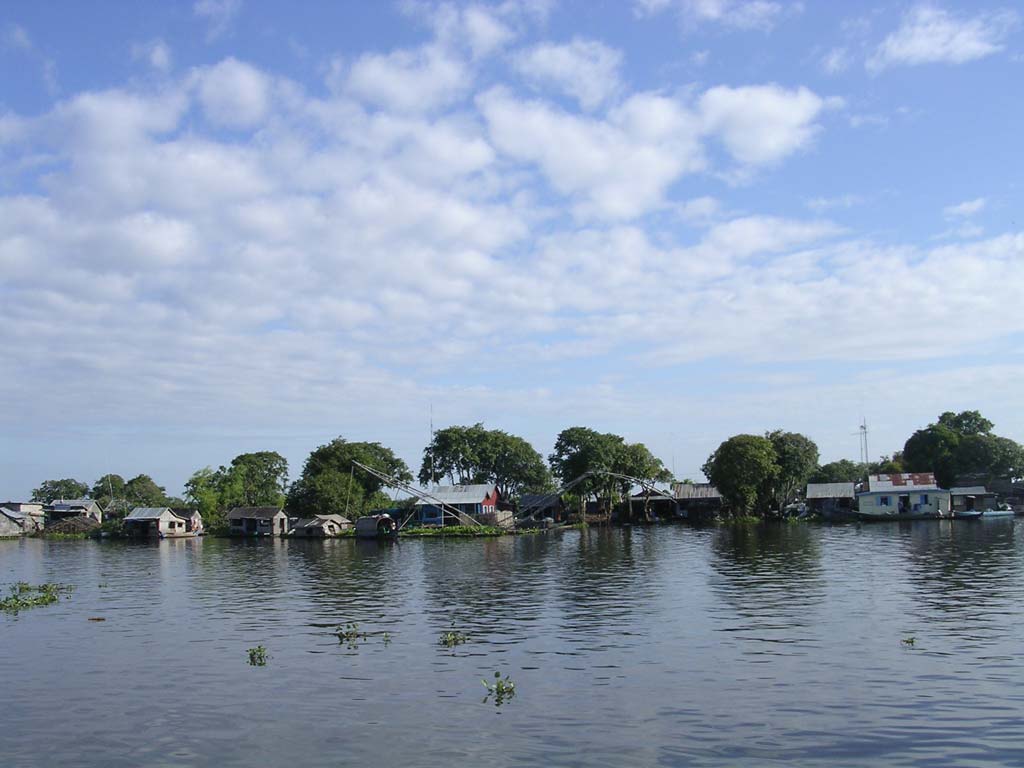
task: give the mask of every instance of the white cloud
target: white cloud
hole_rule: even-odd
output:
[[[514,35],[512,30],[492,13],[486,9],[478,6],[471,6],[463,11],[463,22],[467,39],[474,55],[479,57],[488,55],[502,47],[513,39]]]
[[[472,81],[471,73],[464,63],[442,47],[429,45],[418,49],[401,50],[386,54],[363,54],[351,66],[346,83],[347,91],[367,102],[383,108],[407,112],[427,111],[451,104],[464,96]]]
[[[515,56],[515,67],[528,81],[541,86],[549,85],[577,100],[584,109],[593,110],[620,91],[619,71],[622,60],[622,54],[598,41],[576,38],[566,44],[541,43]]]
[[[26,52],[32,51],[34,47],[31,38],[26,30],[22,26],[15,24],[10,24],[5,28],[2,40],[5,47]]]
[[[852,194],[847,194],[835,197],[818,197],[807,200],[805,204],[810,209],[819,213],[827,210],[836,209],[847,209],[862,204],[866,201],[863,196]]]
[[[216,125],[234,128],[250,128],[261,122],[267,114],[270,102],[270,82],[268,77],[252,66],[229,57],[214,66],[198,73],[199,99],[208,118]]]
[[[983,210],[987,203],[986,198],[982,197],[964,201],[958,204],[948,206],[943,209],[943,213],[947,218],[964,217],[971,217]]]
[[[822,67],[827,74],[838,74],[846,70],[849,66],[851,62],[851,57],[849,52],[846,48],[838,47],[830,50],[822,59]]]
[[[538,164],[555,189],[563,194],[582,197],[585,201],[576,208],[581,215],[596,215],[614,218],[629,218],[659,206],[666,188],[682,174],[700,169],[704,164],[697,121],[674,100],[651,94],[638,94],[625,101],[604,120],[581,117],[556,109],[542,102],[518,100],[504,89],[493,89],[478,97],[479,107],[488,124],[492,140],[499,149],[515,159]]]
[[[775,85],[733,87],[717,86],[704,93],[699,100],[699,109],[706,132],[718,135],[729,152],[739,163],[752,166],[771,165],[793,153],[806,148],[819,130],[816,120],[824,109],[837,107],[842,103],[834,99],[823,99],[806,88],[788,90]]]
[[[639,16],[653,15],[674,7],[686,27],[705,23],[712,23],[743,30],[770,30],[788,9],[783,3],[766,0],[634,0],[634,12]],[[799,3],[791,5],[790,10],[798,11],[801,7]]]
[[[895,65],[918,65],[932,63],[960,64],[989,56],[1003,49],[1003,40],[1018,23],[1017,14],[1010,11],[984,13],[968,18],[958,16],[932,5],[924,4],[915,7],[905,14],[899,28],[884,40],[866,62],[867,70],[876,73]]]
[[[241,9],[243,0],[196,0],[193,6],[193,12],[195,16],[206,20],[208,24],[207,35],[207,42],[212,42],[226,33]]]
[[[131,50],[132,59],[145,62],[154,69],[162,73],[166,73],[170,70],[172,63],[172,55],[169,47],[161,38],[147,42],[133,44]]]

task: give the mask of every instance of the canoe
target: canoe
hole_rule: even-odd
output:
[[[953,512],[954,519],[976,519],[981,518],[985,511],[981,510],[958,510]]]

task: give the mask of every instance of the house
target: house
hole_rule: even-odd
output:
[[[475,485],[437,486],[429,491],[430,499],[420,499],[415,502],[416,522],[422,525],[433,525],[452,524],[454,515],[458,514],[460,524],[473,524],[467,517],[482,524],[511,527],[513,523],[513,513],[502,502],[500,493],[496,485],[484,484]],[[442,515],[442,504],[445,511]]]
[[[138,537],[167,538],[193,536],[199,535],[202,530],[202,522],[198,512],[193,510],[184,510],[178,511],[165,507],[156,508],[136,507],[123,521],[125,532]]]
[[[25,533],[30,533],[44,529],[45,524],[45,519],[44,504],[36,502],[19,502],[7,501],[0,504],[0,511],[5,510],[15,513],[20,516],[22,528]]]
[[[524,493],[519,497],[518,506],[518,514],[523,517],[550,518],[558,522],[564,521],[567,516],[567,511],[563,500],[559,494],[553,493]]]
[[[852,514],[855,500],[855,484],[851,482],[841,482],[839,483],[811,483],[807,485],[805,498],[808,506],[812,511],[825,518]]]
[[[939,488],[932,473],[905,473],[886,475],[871,475],[868,479],[868,489],[856,495],[861,515],[882,516],[902,515],[925,516],[948,516],[950,512],[950,495],[948,491]]]
[[[951,507],[954,512],[980,510],[997,509],[996,493],[987,490],[984,486],[966,486],[950,488]]]
[[[648,488],[637,494],[631,496],[628,504],[619,505],[618,516],[620,522],[630,522],[641,519],[669,519],[677,517],[685,517],[686,513],[681,509],[679,504],[671,492]]]
[[[28,532],[26,526],[31,524],[27,515],[20,512],[8,509],[4,507],[0,507],[0,538],[20,536]]]
[[[342,531],[350,530],[353,526],[351,521],[342,516],[334,514],[327,515],[316,515],[312,518],[297,521],[293,527],[289,535],[296,537],[319,538],[337,537]]]
[[[720,510],[723,504],[722,496],[715,486],[709,483],[675,483],[672,490],[681,511],[687,511],[696,510],[708,512]]]
[[[236,535],[260,535],[283,536],[287,534],[289,529],[288,517],[280,507],[235,507],[228,512],[229,532]]]
[[[73,517],[89,517],[98,523],[102,523],[103,511],[97,503],[90,499],[65,500],[61,499],[52,501],[44,507],[46,518],[46,524],[49,525]]]

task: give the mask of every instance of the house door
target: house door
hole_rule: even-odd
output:
[[[909,513],[912,511],[909,495],[900,495],[899,498],[899,505],[898,510],[900,514],[904,514]]]

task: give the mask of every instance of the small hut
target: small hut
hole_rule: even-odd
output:
[[[302,538],[329,538],[339,536],[342,532],[352,528],[352,522],[343,516],[334,514],[316,515],[312,518],[297,521],[290,532],[291,536]]]
[[[812,483],[807,485],[806,494],[806,501],[809,508],[814,512],[826,518],[853,514],[854,501],[856,497],[854,482],[840,482],[838,483]]]
[[[284,536],[288,533],[289,527],[288,517],[280,507],[235,507],[228,512],[228,519],[230,524],[229,533],[237,535],[251,535]]]
[[[967,487],[955,487],[950,489],[951,507],[954,512],[995,509],[997,508],[996,493],[987,490],[984,486],[971,486]]]
[[[10,509],[0,507],[0,537],[11,537],[20,536],[28,532],[27,526],[30,525],[28,516]]]
[[[180,510],[164,507],[155,508],[137,507],[124,519],[123,526],[127,534],[141,538],[166,538],[198,536],[202,530],[202,520],[197,510]]]

